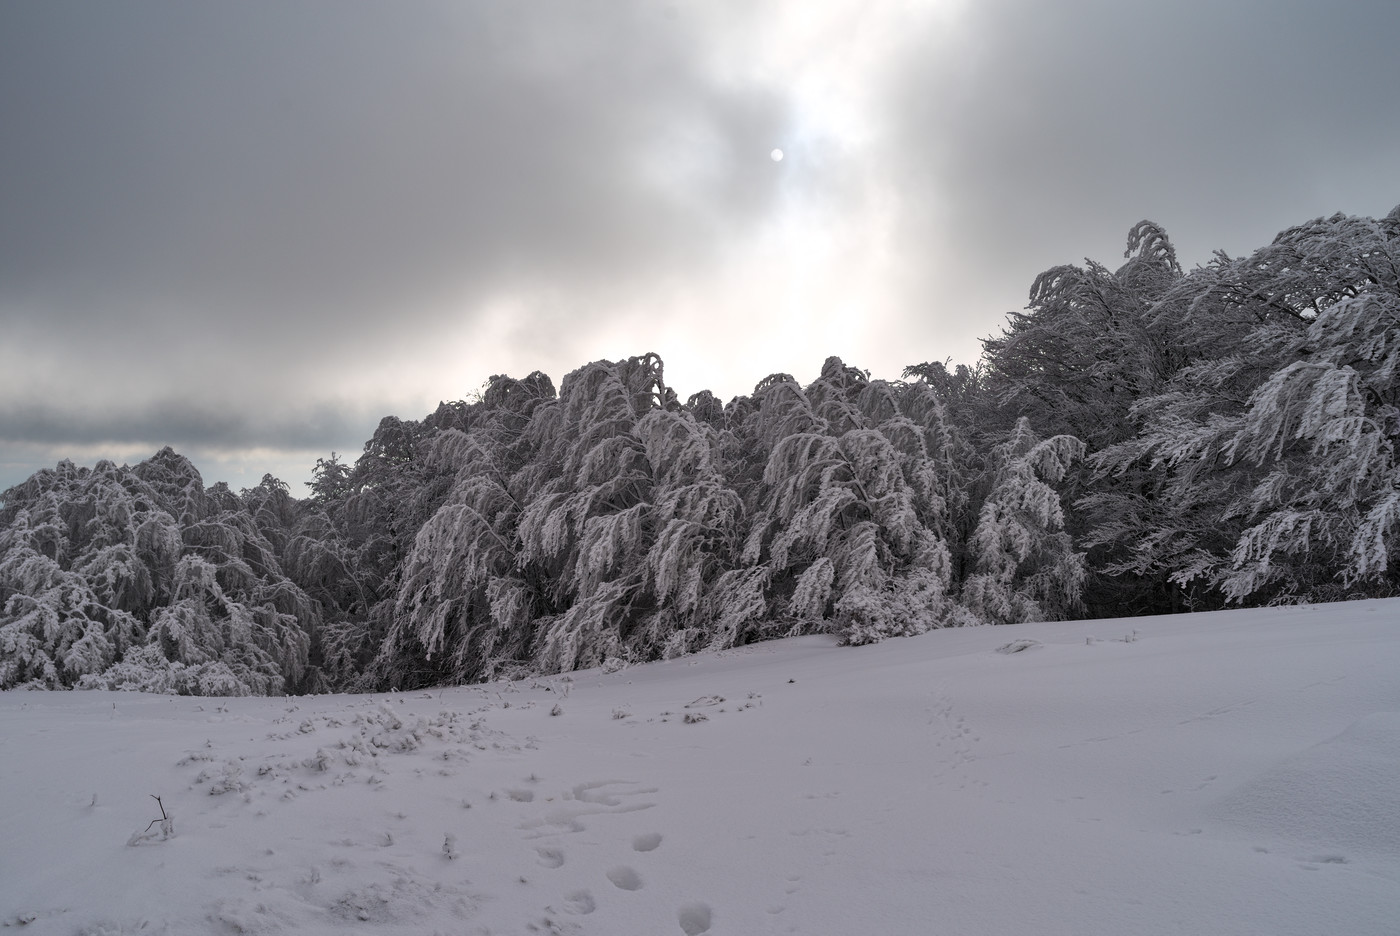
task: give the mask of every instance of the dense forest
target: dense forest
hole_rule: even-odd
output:
[[[1095,262],[1046,270],[974,367],[916,363],[891,383],[831,357],[809,386],[777,373],[725,404],[706,391],[679,401],[656,354],[587,364],[555,383],[545,374],[492,378],[474,400],[445,403],[418,422],[386,416],[355,462],[319,459],[305,499],[271,476],[249,490],[205,485],[194,465],[168,447],[136,466],[59,464],[0,494],[0,686],[127,688],[208,695],[400,688],[631,663],[796,634],[830,633],[853,645],[942,627],[1375,597],[1400,594],[1400,464],[1400,206],[1382,219],[1336,215],[1290,228],[1246,258],[1224,255],[1184,272],[1163,229],[1144,220],[1129,231],[1125,262],[1114,271]]]

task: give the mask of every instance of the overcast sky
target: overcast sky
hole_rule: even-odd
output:
[[[1090,257],[1116,267],[1130,226],[1147,217],[1165,226],[1186,266],[1265,245],[1280,228],[1336,211],[1382,217],[1400,200],[1400,2],[1191,0],[932,0],[371,2],[6,0],[0,7],[0,489],[59,459],[136,461],[171,443],[213,480],[249,487],[269,471],[300,487],[318,455],[357,456],[382,415],[420,418],[440,401],[465,398],[493,374],[565,373],[591,360],[658,352],[681,399],[706,388],[728,400],[777,370],[811,381],[828,354],[887,378],[928,359],[971,363],[1043,268]]]

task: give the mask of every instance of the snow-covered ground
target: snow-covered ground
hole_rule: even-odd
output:
[[[853,649],[806,637],[602,674],[391,695],[229,700],[94,692],[0,693],[0,923],[18,933],[165,933],[750,934],[1388,934],[1400,933],[1400,599],[1189,616],[949,630]],[[173,818],[173,836],[162,833],[159,805]]]

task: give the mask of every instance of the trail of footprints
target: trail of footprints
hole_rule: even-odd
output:
[[[193,773],[190,789],[202,788],[212,795],[233,793],[246,802],[275,791],[280,799],[353,781],[380,784],[399,769],[398,761],[423,763],[424,756],[446,763],[468,759],[474,751],[522,749],[500,732],[487,728],[483,719],[445,711],[431,718],[407,713],[383,700],[358,712],[317,715],[304,719],[296,730],[269,736],[268,741],[289,742],[289,748],[255,763],[217,754],[212,743],[190,752],[176,765]],[[340,919],[356,922],[387,922],[418,918],[436,908],[468,919],[484,897],[461,887],[431,886],[408,867],[377,859],[388,880],[356,885],[334,897],[319,894],[322,871],[316,866],[292,888],[300,897]],[[559,800],[542,800],[527,784],[500,789],[489,799],[545,811],[517,826],[527,839],[542,840],[534,849],[537,865],[549,871],[565,868],[569,858],[558,837],[584,831],[583,818],[648,810],[657,804],[647,798],[660,791],[628,781],[604,780],[577,784]],[[533,933],[572,934],[584,932],[574,920],[596,912],[601,899],[586,887],[567,890],[556,903],[545,907],[545,916],[526,926]],[[689,902],[675,908],[675,926],[686,936],[710,933],[713,913],[704,902]],[[608,865],[602,875],[614,889],[628,895],[645,889],[645,877],[630,864]],[[220,867],[215,873],[245,878],[256,892],[274,886],[256,866]],[[632,836],[631,851],[639,856],[658,850],[665,837],[653,830]],[[347,838],[334,844],[352,849],[396,846],[393,833],[385,832],[372,842]],[[448,833],[440,848],[448,861],[461,855],[455,834]],[[355,870],[356,862],[338,856],[327,865],[327,874]],[[323,728],[350,730],[333,741],[313,737]],[[242,904],[233,900],[219,913],[237,915]],[[230,923],[236,929],[258,929],[241,918]],[[712,705],[722,699],[698,699],[696,704]],[[315,744],[313,756],[300,756]]]
[[[521,823],[519,827],[530,840],[585,831],[580,817],[631,812],[651,808],[655,803],[634,801],[634,797],[659,792],[655,789],[639,788],[630,781],[609,780],[579,784],[572,789],[564,804],[547,812],[541,817]],[[600,900],[589,888],[577,888],[564,893],[557,905],[544,906],[545,916],[527,927],[531,932],[548,933],[578,932],[577,925],[554,918],[559,915],[586,916],[596,911]],[[713,912],[704,902],[689,902],[676,909],[676,922],[684,936],[701,936],[711,930]],[[616,889],[625,892],[636,892],[644,889],[645,881],[641,874],[629,864],[616,864],[606,869],[603,875]],[[538,865],[550,870],[564,869],[568,861],[565,849],[557,845],[537,845],[534,849]],[[663,844],[664,836],[655,831],[636,834],[630,841],[632,851],[641,855],[655,851]],[[507,795],[506,799],[516,802],[530,802],[534,799]]]
[[[431,754],[443,776],[453,775],[452,762],[466,760],[476,751],[522,749],[501,733],[487,728],[479,710],[465,715],[445,710],[432,717],[403,712],[388,699],[365,704],[360,711],[317,714],[302,718],[294,705],[278,723],[302,719],[295,729],[267,735],[268,742],[284,742],[291,749],[268,755],[257,765],[217,754],[212,743],[189,753],[177,764],[195,774],[190,785],[214,795],[234,793],[246,802],[275,791],[286,801],[306,792],[356,781],[377,784],[396,771],[387,763],[398,755]],[[527,838],[542,840],[584,831],[586,817],[646,810],[657,805],[645,798],[660,791],[628,781],[606,780],[577,784],[557,802],[551,799],[542,814],[518,825]],[[375,885],[346,892],[328,909],[332,914],[362,922],[398,916],[401,886],[413,876],[403,869],[395,869],[394,887]],[[557,905],[543,908],[549,915],[527,927],[531,932],[579,933],[579,926],[557,916],[582,917],[596,912],[600,900],[587,887],[566,891]],[[679,930],[687,936],[709,933],[713,910],[701,901],[678,906],[675,918]],[[602,875],[618,892],[635,893],[645,888],[643,874],[626,863],[607,866]],[[534,849],[537,865],[550,871],[566,867],[566,849],[543,841]],[[517,804],[544,805],[527,785],[498,790],[490,799]],[[664,839],[659,831],[634,835],[630,848],[639,855],[658,850]],[[703,696],[684,708],[724,712],[722,696]],[[448,833],[441,847],[448,860],[459,856],[456,837]],[[261,879],[252,867],[219,869],[245,875],[259,889]],[[741,711],[761,704],[752,692],[736,709]],[[320,883],[320,869],[314,869],[303,890]],[[342,729],[334,740],[320,737],[322,728]],[[377,846],[393,847],[394,837],[386,832]],[[364,843],[347,839],[341,845],[358,848]],[[686,721],[705,721],[705,715],[690,714]],[[331,865],[351,867],[352,863],[338,858]],[[458,902],[467,901],[466,893],[453,893]],[[301,756],[313,745],[316,753],[309,757]],[[460,915],[470,915],[464,906],[455,908]]]
[[[941,692],[926,709],[930,725],[934,727],[933,746],[946,752],[941,758],[947,766],[934,776],[941,781],[956,779],[958,788],[965,789],[970,782],[974,787],[986,787],[986,781],[959,773],[960,769],[972,764],[978,759],[974,744],[980,741],[980,736],[967,722],[964,716],[954,711],[952,698]]]

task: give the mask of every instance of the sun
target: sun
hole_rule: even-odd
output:
[[[784,159],[784,154],[782,150],[778,148],[774,148],[770,153],[770,158],[775,162],[780,162]]]

